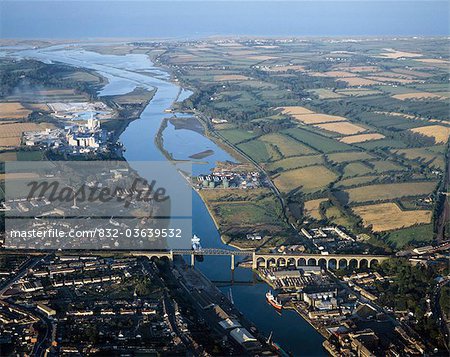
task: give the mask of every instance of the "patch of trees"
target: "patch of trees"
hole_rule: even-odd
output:
[[[237,93],[242,91],[242,87],[233,85],[226,86],[226,91],[236,91],[236,96],[230,95],[220,99],[213,99],[218,97],[223,90],[222,86],[214,85],[204,86],[183,102],[184,109],[196,109],[200,111],[209,118],[217,118],[224,119],[235,124],[240,128],[246,130],[252,130],[259,134],[274,132],[292,127],[293,125],[290,119],[268,120],[254,121],[254,120],[276,115],[278,112],[273,109],[272,104],[256,99],[251,105],[246,102],[239,103],[240,94]],[[246,92],[251,94],[253,92]]]
[[[68,78],[75,71],[80,71],[80,69],[75,69],[69,66],[60,64],[46,64],[38,61],[30,60],[23,60],[19,62],[8,62],[0,67],[0,96],[4,97],[13,94],[18,91],[26,91],[31,89],[52,87],[50,88],[72,88],[78,93],[85,93],[89,95],[91,99],[96,98],[97,88],[90,83],[86,82],[78,81]]]
[[[436,283],[434,279],[439,275],[443,275],[448,274],[448,264],[427,266],[419,265],[413,266],[405,259],[393,259],[382,263],[378,268],[381,274],[385,276],[392,276],[393,278],[388,281],[378,282],[374,285],[379,293],[379,304],[382,306],[388,306],[398,311],[409,311],[413,313],[415,321],[414,328],[420,335],[432,345],[438,346],[442,346],[442,341],[439,335],[439,329],[436,320],[437,316],[425,316],[428,306],[426,299],[433,295],[433,291]]]

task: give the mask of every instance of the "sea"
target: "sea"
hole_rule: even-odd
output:
[[[203,1],[161,0],[157,1],[145,0],[138,1],[74,0],[63,1],[21,0],[0,0],[0,38],[36,39],[40,38],[57,39],[123,38],[133,38],[185,39],[222,36],[279,36],[283,37],[300,36],[439,36],[448,36],[450,32],[450,2],[431,0],[377,0],[353,0],[348,1],[336,0],[295,0],[287,1],[265,0],[244,1],[230,0]]]

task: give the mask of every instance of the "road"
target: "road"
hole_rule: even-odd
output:
[[[431,307],[433,314],[437,320],[438,326],[444,339],[447,350],[449,352],[449,347],[448,343],[450,334],[449,333],[448,325],[445,317],[441,309],[440,303],[439,301],[442,288],[450,282],[450,280],[446,280],[436,285],[437,286],[433,290],[433,294],[431,298]]]
[[[44,257],[42,256],[38,257],[35,257],[31,258],[24,263],[16,273],[11,276],[5,281],[1,284],[0,285],[0,299],[4,298],[4,295],[7,290],[15,283],[26,275],[29,269],[31,269],[36,265],[40,262],[39,261]]]
[[[444,206],[441,211],[439,217],[437,217],[438,224],[437,225],[437,241],[440,242],[446,238],[446,234],[448,236],[450,232],[446,232],[447,225],[450,219],[450,206],[448,193],[445,198]],[[447,192],[449,192],[450,180],[450,165],[449,161],[450,157],[450,145],[449,147],[449,151],[446,156],[447,166],[445,174],[443,189]]]
[[[14,304],[8,301],[7,303],[20,309],[26,310],[30,315],[38,317],[45,327],[45,331],[39,333],[38,340],[35,344],[33,348],[32,356],[44,356],[46,349],[50,347],[53,328],[52,322],[44,315],[36,309],[33,309],[19,305]],[[6,297],[4,295],[11,287],[13,285],[27,274],[28,270],[36,266],[41,260],[46,258],[48,255],[44,256],[38,256],[29,258],[19,269],[19,270],[0,285],[0,299],[4,299]]]
[[[43,314],[36,309],[31,312],[40,319],[44,326],[45,330],[41,331],[38,336],[38,340],[35,344],[31,355],[35,357],[39,357],[44,356],[47,349],[51,347],[53,331],[56,328],[53,322]]]

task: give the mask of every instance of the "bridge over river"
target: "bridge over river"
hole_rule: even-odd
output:
[[[259,267],[295,267],[309,265],[320,265],[326,268],[353,266],[356,268],[370,267],[390,258],[390,256],[382,255],[350,254],[328,254],[294,253],[265,253],[253,251],[223,249],[213,248],[204,248],[197,250],[181,249],[158,251],[132,251],[131,254],[135,256],[145,256],[149,258],[166,258],[173,260],[174,255],[187,255],[191,256],[191,265],[195,265],[195,256],[231,256],[231,269],[234,270],[235,266],[235,256],[251,257],[252,261],[252,268],[256,269]]]

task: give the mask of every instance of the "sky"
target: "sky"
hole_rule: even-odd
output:
[[[54,38],[77,39],[114,37],[159,38],[193,38],[225,35],[284,36],[426,36],[449,35],[449,1],[419,0],[384,0],[380,1],[366,0],[351,1],[331,0],[297,1],[267,0],[249,1],[227,0],[204,1],[198,0],[176,1],[170,0],[158,1],[154,0],[130,1],[110,0],[82,1],[0,0],[0,38]]]

